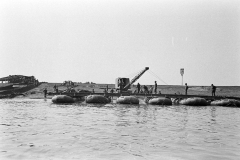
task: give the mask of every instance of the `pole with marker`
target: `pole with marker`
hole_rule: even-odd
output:
[[[182,77],[182,86],[183,84],[183,80],[184,68],[181,68],[180,71],[180,73]]]

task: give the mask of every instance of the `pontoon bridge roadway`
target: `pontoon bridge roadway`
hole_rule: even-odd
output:
[[[141,97],[162,97],[177,98],[182,99],[194,97],[198,97],[203,98],[207,100],[218,100],[226,98],[229,99],[233,99],[240,100],[240,97],[228,97],[218,96],[212,97],[214,96],[200,95],[188,95],[170,94],[154,94],[134,93],[86,93],[82,92],[84,93],[61,93],[61,95],[67,95],[74,98],[81,98],[85,96],[92,95],[105,95],[111,97],[129,96],[132,95],[132,96]],[[49,93],[49,95],[59,95],[59,93]]]

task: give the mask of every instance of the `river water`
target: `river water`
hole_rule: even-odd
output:
[[[233,160],[240,159],[240,108],[233,108],[209,106],[204,107],[182,106],[155,106],[142,104],[138,105],[122,105],[116,104],[98,105],[79,103],[64,105],[53,104],[51,100],[35,99],[1,99],[0,104],[0,160],[10,159],[23,160],[49,159],[50,160],[67,159],[96,160],[94,159],[109,160],[124,160],[128,159],[133,160],[213,160]]]

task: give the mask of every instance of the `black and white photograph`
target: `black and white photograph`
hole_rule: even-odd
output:
[[[235,0],[0,0],[0,160],[235,160],[240,159],[240,0]]]

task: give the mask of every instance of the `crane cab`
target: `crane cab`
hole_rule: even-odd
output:
[[[120,78],[116,78],[115,83],[115,87],[116,89],[120,89],[121,84],[122,82],[122,86],[121,89],[123,90],[124,87],[130,83],[130,79],[128,78],[122,78],[118,77]],[[124,90],[127,90],[131,88],[131,87],[130,85],[129,87]]]
[[[122,91],[126,92],[130,92],[132,91],[128,89],[130,89],[132,84],[140,78],[149,68],[150,67],[145,67],[143,70],[130,81],[129,78],[116,78],[115,83],[115,87],[118,91],[119,89],[121,94]]]

